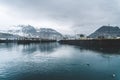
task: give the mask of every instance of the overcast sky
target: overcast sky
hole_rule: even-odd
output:
[[[65,34],[65,33],[72,34],[80,33],[89,34],[96,30],[98,28],[103,25],[108,25],[108,24],[120,26],[120,0],[0,0],[0,27],[1,29],[6,28],[9,26],[21,24],[25,24],[25,25],[29,24],[34,26],[37,27],[47,27],[55,29]]]

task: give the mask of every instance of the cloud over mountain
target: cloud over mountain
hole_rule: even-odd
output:
[[[4,18],[0,20],[1,21],[5,24],[4,20],[8,22],[8,24],[16,24],[20,23],[25,24],[30,24],[38,26],[39,25],[49,26],[53,28],[55,28],[64,33],[85,33],[85,34],[90,33],[94,30],[95,30],[100,26],[106,24],[118,25],[119,26],[120,17],[119,12],[120,14],[120,8],[119,10],[120,5],[120,1],[118,0],[108,0],[110,1],[102,0],[73,0],[75,1],[71,0],[0,0],[0,4],[9,10],[4,15],[6,14],[6,19],[4,19]],[[0,17],[2,16],[1,14]]]

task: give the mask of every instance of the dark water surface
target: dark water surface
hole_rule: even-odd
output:
[[[0,80],[120,80],[120,49],[113,49],[112,52],[108,49],[106,50],[100,49],[102,50],[96,49],[86,49],[75,46],[65,45],[61,45],[57,43],[53,43],[33,44],[19,44],[11,43],[7,44],[3,43],[0,43]],[[113,77],[113,73],[114,75],[116,77]]]

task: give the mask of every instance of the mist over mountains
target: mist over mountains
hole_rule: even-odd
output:
[[[17,25],[19,26],[15,26],[14,29],[9,29],[5,31],[0,31],[0,37],[3,38],[16,38],[20,37],[33,38],[49,39],[61,39],[62,38],[62,34],[53,29],[49,28],[41,28],[37,29],[33,26],[29,25]],[[7,37],[4,37],[5,36]]]

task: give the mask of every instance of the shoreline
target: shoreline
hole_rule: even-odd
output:
[[[92,47],[105,48],[111,48],[120,47],[120,39],[82,39],[80,40],[60,40],[59,43],[62,44],[75,45],[83,47]]]
[[[42,43],[46,42],[47,43],[52,42],[56,42],[58,40],[30,40],[26,39],[28,40],[0,40],[0,43]]]

